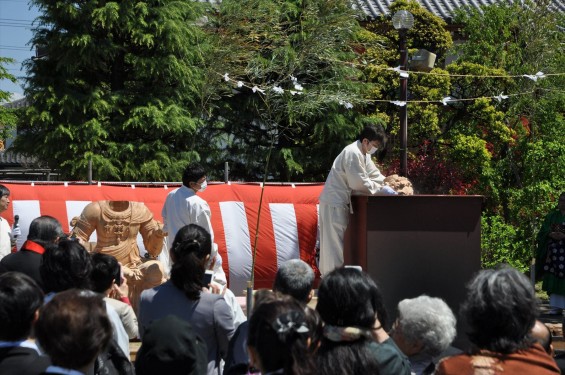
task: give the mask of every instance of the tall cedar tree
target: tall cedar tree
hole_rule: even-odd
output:
[[[5,142],[6,138],[11,135],[11,133],[16,123],[16,119],[15,110],[5,107],[1,104],[9,101],[11,97],[11,93],[4,91],[0,90],[0,141],[1,145],[0,150],[4,150]],[[8,72],[7,68],[3,65],[15,62],[14,60],[9,58],[0,57],[0,80],[8,80],[12,82],[16,82],[16,78]]]
[[[92,160],[94,179],[124,181],[179,180],[186,162],[197,156],[192,150],[192,135],[201,122],[202,117],[197,109],[200,103],[199,95],[202,91],[204,60],[209,47],[199,24],[204,14],[204,3],[188,0],[126,0],[118,2],[102,0],[77,1],[67,0],[33,0],[42,14],[36,21],[32,43],[43,52],[43,56],[26,62],[29,77],[25,91],[30,105],[20,121],[16,148],[21,152],[35,155],[70,179],[86,179],[89,161]]]

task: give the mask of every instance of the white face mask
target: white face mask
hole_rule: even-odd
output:
[[[371,148],[366,152],[371,155],[375,153],[378,149],[374,147],[371,144]]]
[[[201,192],[205,191],[205,190],[207,187],[207,180],[206,180],[201,184],[199,185],[201,186],[199,190]]]

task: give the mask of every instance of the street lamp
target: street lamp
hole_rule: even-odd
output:
[[[414,17],[408,10],[399,10],[393,15],[392,19],[393,27],[399,31],[400,68],[403,72],[407,70],[408,61],[407,44],[407,30],[413,27],[414,23]],[[408,126],[407,121],[407,104],[400,107],[400,132],[401,136],[400,155],[400,175],[407,178],[407,130]],[[407,103],[408,91],[408,78],[407,74],[401,74],[400,79],[400,101]]]

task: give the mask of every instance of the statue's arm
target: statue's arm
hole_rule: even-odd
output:
[[[163,226],[164,225],[153,219],[145,222],[140,225],[140,232],[142,236],[146,251],[154,258],[158,256],[161,252],[164,244],[164,239],[167,235],[167,233],[163,231]]]
[[[91,235],[96,229],[96,227],[100,219],[100,205],[96,202],[92,202],[85,207],[80,216],[76,222],[76,224],[71,232],[71,235],[79,239],[80,243],[86,246]]]

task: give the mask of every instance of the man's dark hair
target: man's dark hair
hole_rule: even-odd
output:
[[[87,250],[78,241],[70,240],[62,240],[55,244],[47,245],[40,264],[40,274],[44,284],[44,290],[50,292],[60,292],[72,288],[89,289],[90,285],[90,275],[92,268],[91,257]]]
[[[41,308],[39,318],[35,327],[35,333],[42,348],[50,357],[53,365],[70,369],[80,369],[93,362],[97,355],[107,347],[112,335],[112,327],[106,311],[106,305],[101,295],[87,290],[70,289],[55,295],[52,300]]]
[[[27,238],[29,240],[38,243],[44,247],[48,244],[55,242],[57,238],[61,238],[65,236],[60,222],[56,219],[50,216],[45,215],[36,218],[31,222]]]
[[[92,270],[90,278],[91,280],[91,286],[92,290],[99,293],[103,293],[113,285],[117,273],[120,267],[118,262],[115,257],[105,254],[99,253],[95,253],[91,255],[92,265]]]
[[[190,163],[186,168],[183,173],[182,182],[184,186],[189,187],[190,182],[196,182],[203,177],[206,176],[206,171],[203,166],[198,163]]]
[[[42,291],[35,281],[28,276],[18,272],[8,272],[0,275],[0,341],[18,341],[27,339],[30,335],[34,320],[36,311],[42,306],[44,296]]]
[[[9,196],[10,194],[10,190],[5,186],[1,184],[0,185],[0,198],[4,196]]]
[[[382,148],[384,148],[387,141],[387,138],[385,133],[381,126],[368,125],[363,128],[358,137],[357,140],[361,141],[366,138],[370,141],[378,141],[382,144]]]
[[[478,348],[500,353],[509,354],[528,347],[534,342],[529,333],[535,323],[538,312],[538,305],[533,287],[528,278],[517,270],[507,266],[503,266],[497,269],[480,270],[467,286],[467,297],[461,307],[461,315],[467,322],[469,328],[467,333],[470,340]]]
[[[307,263],[299,259],[291,259],[281,264],[276,274],[273,286],[273,290],[293,297],[301,302],[307,303],[309,295],[312,289],[315,277],[313,270]]]

